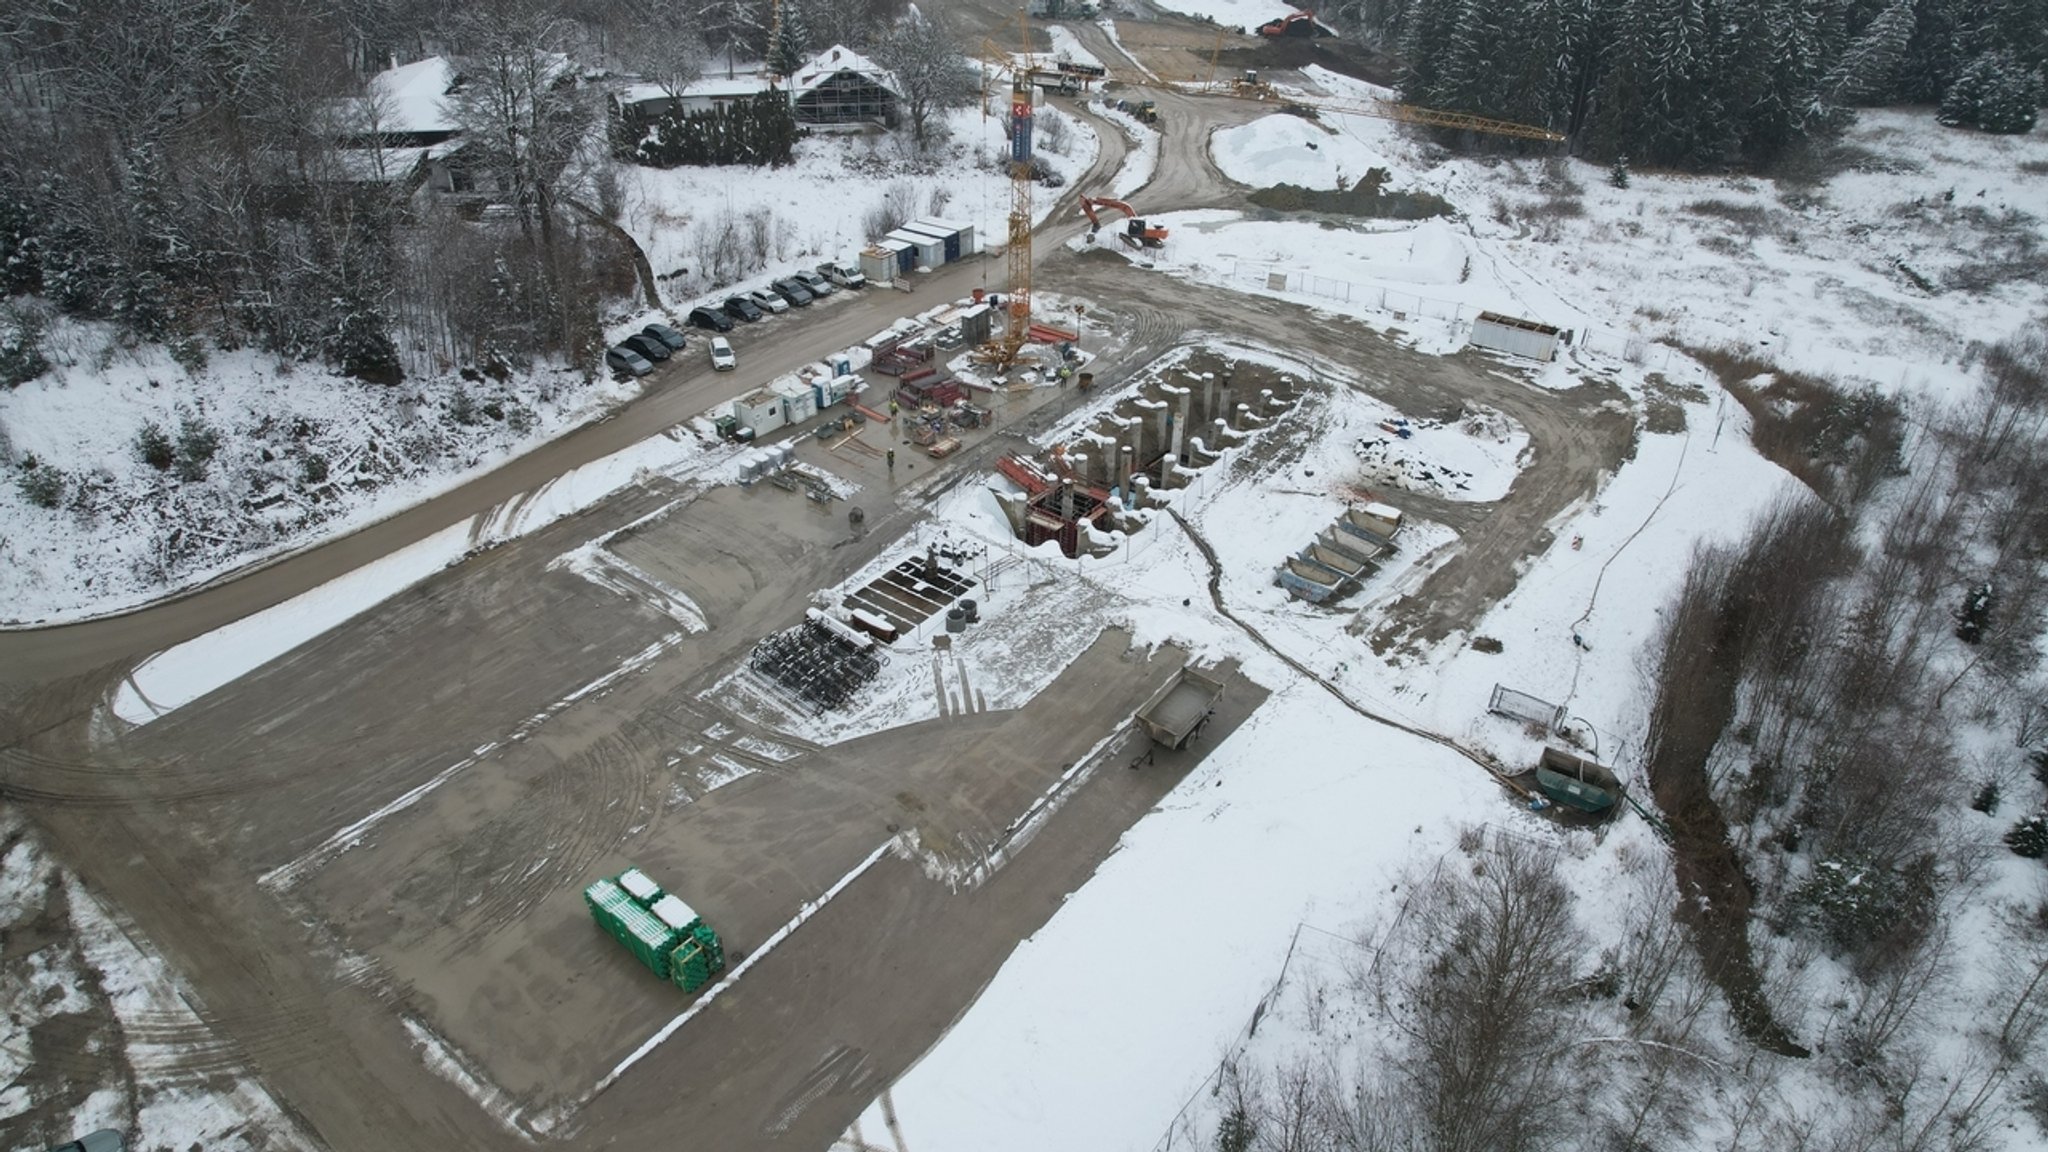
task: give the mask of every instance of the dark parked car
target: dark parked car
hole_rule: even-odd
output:
[[[734,327],[734,321],[719,309],[708,307],[694,308],[688,315],[687,322],[691,325],[719,332],[730,332]]]
[[[687,343],[685,335],[674,327],[660,323],[651,323],[642,329],[641,334],[659,341],[672,351],[679,351],[685,348]]]
[[[637,351],[627,345],[617,345],[608,349],[605,355],[606,365],[617,372],[636,377],[645,376],[653,371],[653,364]]]
[[[815,296],[802,284],[792,279],[782,279],[771,282],[770,288],[792,305],[801,307],[809,305]]]
[[[725,301],[723,307],[726,314],[737,320],[755,322],[763,319],[763,311],[751,300],[743,295],[734,295]]]
[[[665,342],[643,334],[637,334],[627,337],[620,342],[622,346],[631,349],[650,361],[660,362],[668,359],[673,353]]]

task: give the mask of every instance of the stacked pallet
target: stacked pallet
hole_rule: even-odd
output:
[[[659,885],[635,867],[612,879],[599,879],[584,890],[585,901],[595,921],[660,978],[671,981],[689,994],[709,983],[726,965],[722,943],[715,931],[683,900],[662,890]]]
[[[681,933],[666,924],[638,902],[620,882],[613,880],[598,880],[584,890],[584,899],[596,923],[661,979],[671,978],[671,957]]]

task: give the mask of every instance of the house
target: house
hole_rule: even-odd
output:
[[[632,107],[651,119],[675,110],[688,114],[714,111],[747,101],[771,88],[768,78],[758,71],[739,71],[730,76],[710,76],[702,78],[673,93],[662,85],[650,82],[634,83],[612,94],[610,101],[615,114]]]
[[[893,124],[902,94],[893,75],[864,56],[840,45],[835,45],[816,56],[788,80],[797,122],[811,127],[856,124]]]
[[[462,130],[447,101],[459,78],[452,63],[445,57],[435,56],[414,63],[393,67],[368,79],[365,95],[338,102],[338,142],[345,147],[398,149],[428,147],[452,140]]]
[[[901,94],[892,75],[867,58],[838,44],[816,55],[792,77],[774,77],[755,64],[723,75],[707,75],[677,91],[649,82],[633,83],[614,92],[609,100],[614,115],[623,115],[629,108],[651,119],[676,109],[685,114],[717,111],[747,101],[768,90],[787,93],[797,123],[810,127],[824,128],[870,124],[893,124]]]

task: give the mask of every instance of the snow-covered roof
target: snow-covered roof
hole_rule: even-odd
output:
[[[446,143],[426,146],[391,148],[338,148],[334,153],[344,180],[362,183],[394,183],[408,178],[423,163],[455,149],[459,143],[453,145]]]
[[[435,56],[417,62],[390,69],[373,76],[369,82],[370,91],[380,104],[378,110],[378,131],[397,133],[454,132],[460,127],[445,104],[444,98],[453,86],[456,78],[455,68],[445,57]]]
[[[812,91],[838,74],[845,72],[855,73],[900,96],[900,91],[892,74],[864,56],[842,45],[834,45],[815,56],[790,79],[791,89],[798,94]]]
[[[702,78],[682,89],[678,95],[682,99],[720,99],[750,96],[769,89],[770,83],[759,74],[743,73],[731,77],[719,76]],[[626,86],[618,92],[618,99],[623,105],[670,99],[671,93],[659,84],[651,82],[639,82]]]

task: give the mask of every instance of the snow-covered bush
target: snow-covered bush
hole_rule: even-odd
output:
[[[2000,49],[1981,54],[1966,67],[1942,99],[1937,119],[1947,126],[1976,128],[1989,133],[2018,135],[2030,132],[2036,123],[2044,85],[2040,71],[2028,67],[2012,52]]]
[[[49,369],[49,362],[41,350],[42,323],[34,312],[8,308],[0,310],[0,387],[12,388],[35,378]]]
[[[2031,859],[2039,859],[2048,854],[2048,816],[2037,814],[2020,819],[2004,837],[2006,843],[2016,855]]]
[[[1923,921],[1931,903],[1932,890],[1918,869],[1899,870],[1865,859],[1820,860],[1811,878],[1794,890],[1788,903],[1795,913],[1820,932],[1829,945],[1840,952],[1856,952],[1905,932],[1909,934]]]
[[[24,497],[36,506],[47,509],[54,509],[60,506],[65,492],[66,479],[61,469],[41,463],[31,455],[23,461],[18,485]]]

